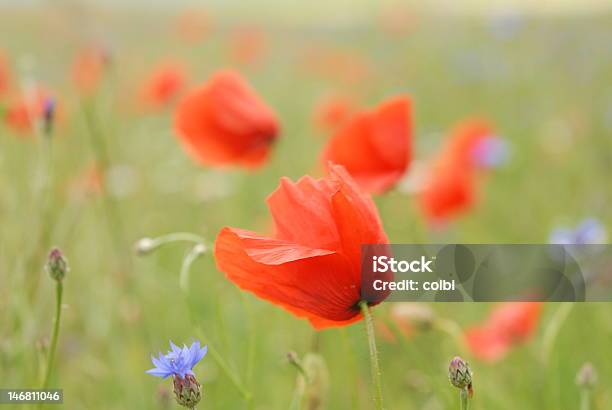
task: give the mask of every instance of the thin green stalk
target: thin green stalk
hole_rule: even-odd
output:
[[[354,375],[353,388],[349,388],[348,391],[350,392],[351,402],[352,408],[357,408],[359,400],[358,394],[359,390],[359,385],[356,368],[357,368],[357,362],[355,357],[355,353],[352,345],[346,328],[342,328],[341,331],[343,341],[344,349],[348,354],[348,367],[347,365],[348,374]]]
[[[100,166],[102,174],[105,175],[110,165],[110,158],[107,146],[102,135],[97,121],[94,104],[93,100],[82,101],[82,108],[85,119],[87,130],[90,137],[91,145],[98,165]],[[110,195],[104,181],[103,182],[102,202],[108,219],[108,226],[115,249],[124,269],[129,268],[129,263],[130,259],[125,254],[123,225],[117,204]]]
[[[583,388],[581,392],[581,401],[580,410],[590,410],[591,408],[591,397],[589,389],[585,389]]]
[[[359,305],[364,318],[368,341],[372,379],[375,391],[374,397],[375,407],[378,410],[383,410],[383,401],[381,377],[381,372],[379,362],[372,316],[370,310],[366,301],[361,301]]]
[[[191,250],[184,258],[181,267],[179,278],[179,285],[180,289],[184,292],[188,292],[189,288],[189,275],[191,266],[194,261],[199,257],[206,252],[206,248],[203,244],[199,243],[194,246]]]
[[[247,362],[245,374],[245,381],[247,386],[253,391],[253,376],[255,367],[256,351],[256,338],[255,315],[252,314],[252,311],[248,297],[241,291],[241,296],[245,313],[249,316],[248,325]],[[253,394],[247,404],[249,410],[253,408]]]
[[[62,304],[63,284],[61,280],[56,281],[56,307],[53,330],[50,348],[47,361],[47,365],[45,377],[43,384],[43,389],[46,389],[48,387],[54,363],[54,359],[57,347],[57,343],[59,334],[61,316]]]
[[[188,232],[174,232],[169,234],[163,235],[153,239],[155,243],[155,247],[161,246],[168,243],[183,241],[186,242],[192,242],[196,244],[204,244],[206,239],[196,234]]]
[[[554,346],[554,343],[563,324],[566,320],[574,306],[574,302],[565,302],[559,307],[550,320],[543,336],[542,343],[541,358],[544,364],[548,364],[551,352]]]
[[[469,410],[469,398],[468,389],[464,388],[460,390],[460,396],[461,410]]]

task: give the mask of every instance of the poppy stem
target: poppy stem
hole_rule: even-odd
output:
[[[557,336],[563,324],[566,320],[574,306],[574,303],[570,302],[566,302],[561,304],[550,320],[548,325],[545,330],[542,341],[541,354],[541,358],[544,364],[548,364]]]
[[[43,389],[46,389],[48,387],[53,366],[54,362],[55,353],[56,353],[60,324],[62,304],[63,284],[61,280],[56,281],[56,309],[52,336],[50,348],[47,360],[47,365],[45,377],[43,383]]]
[[[184,258],[181,267],[179,278],[179,285],[180,289],[184,292],[188,292],[189,280],[189,275],[191,266],[195,260],[206,252],[206,247],[201,243],[195,245]]]
[[[365,325],[368,338],[368,344],[369,348],[372,379],[375,391],[374,397],[375,407],[378,410],[383,410],[383,401],[381,377],[381,373],[378,356],[378,352],[376,344],[373,320],[367,301],[362,301],[358,303],[364,317]]]

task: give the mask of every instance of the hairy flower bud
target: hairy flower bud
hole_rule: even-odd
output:
[[[144,237],[139,240],[134,244],[134,248],[137,254],[142,256],[147,254],[154,250],[157,246],[157,242],[153,239],[148,237]]]
[[[472,373],[468,363],[461,358],[457,356],[450,363],[448,376],[450,381],[452,385],[460,389],[467,389],[471,396],[472,388]]]
[[[592,363],[588,362],[583,364],[576,377],[576,384],[580,387],[588,389],[594,388],[598,380],[598,376],[596,371]]]
[[[62,281],[69,270],[68,262],[64,257],[61,251],[57,248],[53,248],[49,253],[47,262],[45,266],[45,270],[51,277],[53,279],[57,281]]]
[[[321,410],[325,408],[329,386],[329,376],[326,364],[322,356],[316,354],[308,353],[301,362],[304,373],[299,375],[297,381],[297,389],[302,395],[302,408],[306,410]]]
[[[177,375],[173,377],[174,394],[178,404],[189,409],[193,408],[201,401],[201,386],[194,376],[190,374],[186,374],[184,379]]]

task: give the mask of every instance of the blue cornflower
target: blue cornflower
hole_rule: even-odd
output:
[[[607,239],[606,229],[601,222],[594,218],[590,218],[583,220],[576,228],[556,228],[551,234],[548,241],[553,244],[559,244],[568,245],[575,244],[579,245],[590,244],[598,244],[605,243]]]
[[[181,348],[177,346],[170,340],[171,350],[165,355],[159,352],[159,357],[152,356],[151,358],[155,368],[146,371],[148,374],[165,379],[170,376],[179,376],[182,380],[187,375],[195,375],[192,371],[193,367],[207,354],[207,345],[201,348],[199,341],[194,342],[189,348],[185,345]]]
[[[510,147],[508,142],[500,137],[496,136],[488,136],[477,143],[473,148],[472,153],[473,159],[478,166],[484,168],[496,168],[506,163],[510,156]]]

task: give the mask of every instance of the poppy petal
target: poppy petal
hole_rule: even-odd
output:
[[[317,318],[333,321],[348,321],[360,313],[355,306],[346,305],[359,299],[359,288],[349,276],[342,274],[348,270],[347,261],[339,254],[318,250],[269,250],[279,243],[275,240],[257,236],[252,233],[225,227],[220,233],[215,243],[215,253],[218,269],[224,272],[229,279],[241,288],[252,292],[261,298],[281,306],[299,316],[312,319],[320,326],[324,327],[326,322],[317,320]],[[261,260],[275,264],[260,263]]]

